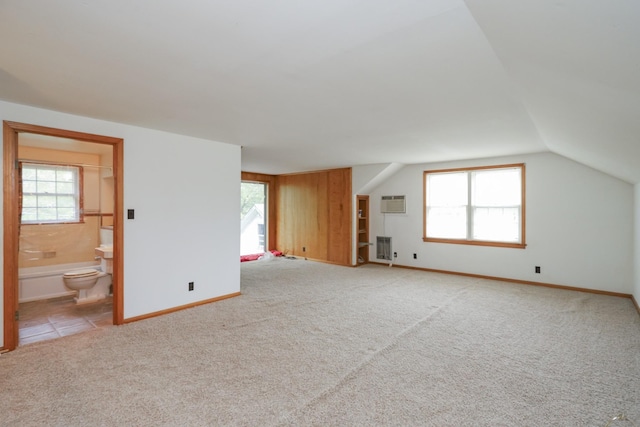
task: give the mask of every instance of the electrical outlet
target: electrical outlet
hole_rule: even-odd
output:
[[[413,259],[417,259],[417,253],[413,253]]]
[[[188,285],[188,289],[189,291],[193,291],[194,289],[194,282],[189,282]]]
[[[305,252],[306,252],[306,247],[302,247],[302,251]]]
[[[539,266],[535,266],[535,273],[541,273],[541,267]]]
[[[394,258],[397,258],[398,254],[397,256],[397,252],[394,252]]]

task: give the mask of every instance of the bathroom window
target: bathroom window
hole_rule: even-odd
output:
[[[40,164],[21,162],[21,223],[26,224],[69,223],[82,222],[82,207],[81,188],[82,168],[75,166],[48,164]]]

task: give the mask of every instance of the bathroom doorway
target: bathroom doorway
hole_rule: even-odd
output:
[[[4,122],[4,295],[4,350],[12,350],[20,344],[19,325],[20,321],[19,300],[24,297],[20,292],[18,276],[21,256],[24,265],[25,256],[35,263],[47,264],[46,258],[74,256],[62,251],[58,254],[55,249],[28,252],[20,252],[22,222],[20,168],[25,159],[20,159],[26,148],[20,146],[21,141],[28,137],[37,141],[25,145],[41,147],[29,149],[43,152],[51,148],[60,148],[60,144],[68,143],[72,147],[69,151],[83,151],[105,154],[111,164],[108,172],[102,168],[83,168],[89,177],[83,177],[82,182],[95,175],[97,179],[103,179],[107,173],[112,193],[110,210],[112,215],[105,215],[99,207],[104,200],[100,200],[101,195],[93,193],[79,196],[83,199],[79,214],[82,219],[80,228],[87,226],[99,226],[101,231],[111,228],[113,249],[112,300],[110,324],[123,324],[122,264],[122,179],[123,143],[122,139],[12,122]],[[96,246],[100,244],[96,234],[92,237],[69,236],[67,231],[58,228],[60,238],[69,240],[67,247],[72,253],[75,245]],[[100,307],[96,305],[92,308],[103,311],[101,320],[97,320],[93,323],[105,322],[104,315],[105,306]],[[58,216],[73,215],[70,209],[59,209]],[[53,303],[66,304],[65,298],[61,297]],[[38,227],[32,227],[31,234]],[[87,313],[86,307],[80,313]]]

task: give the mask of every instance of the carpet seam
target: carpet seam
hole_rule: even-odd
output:
[[[308,400],[298,408],[281,416],[276,425],[280,425],[288,421],[293,421],[289,417],[304,410],[316,402],[329,395],[336,390],[342,385],[354,377],[357,373],[361,371],[368,365],[379,355],[389,351],[397,345],[400,338],[407,335],[421,325],[425,323],[446,308],[451,306],[454,300],[467,293],[469,286],[466,286],[458,291],[435,310],[412,324],[408,326],[397,334],[383,346],[366,357],[352,369],[350,370],[331,386],[326,388]]]

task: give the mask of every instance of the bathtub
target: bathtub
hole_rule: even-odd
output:
[[[89,268],[93,268],[100,270],[100,262],[91,261],[91,262],[74,263],[37,267],[19,268],[19,303],[72,295],[77,293],[65,287],[63,280],[63,274],[70,271]]]

